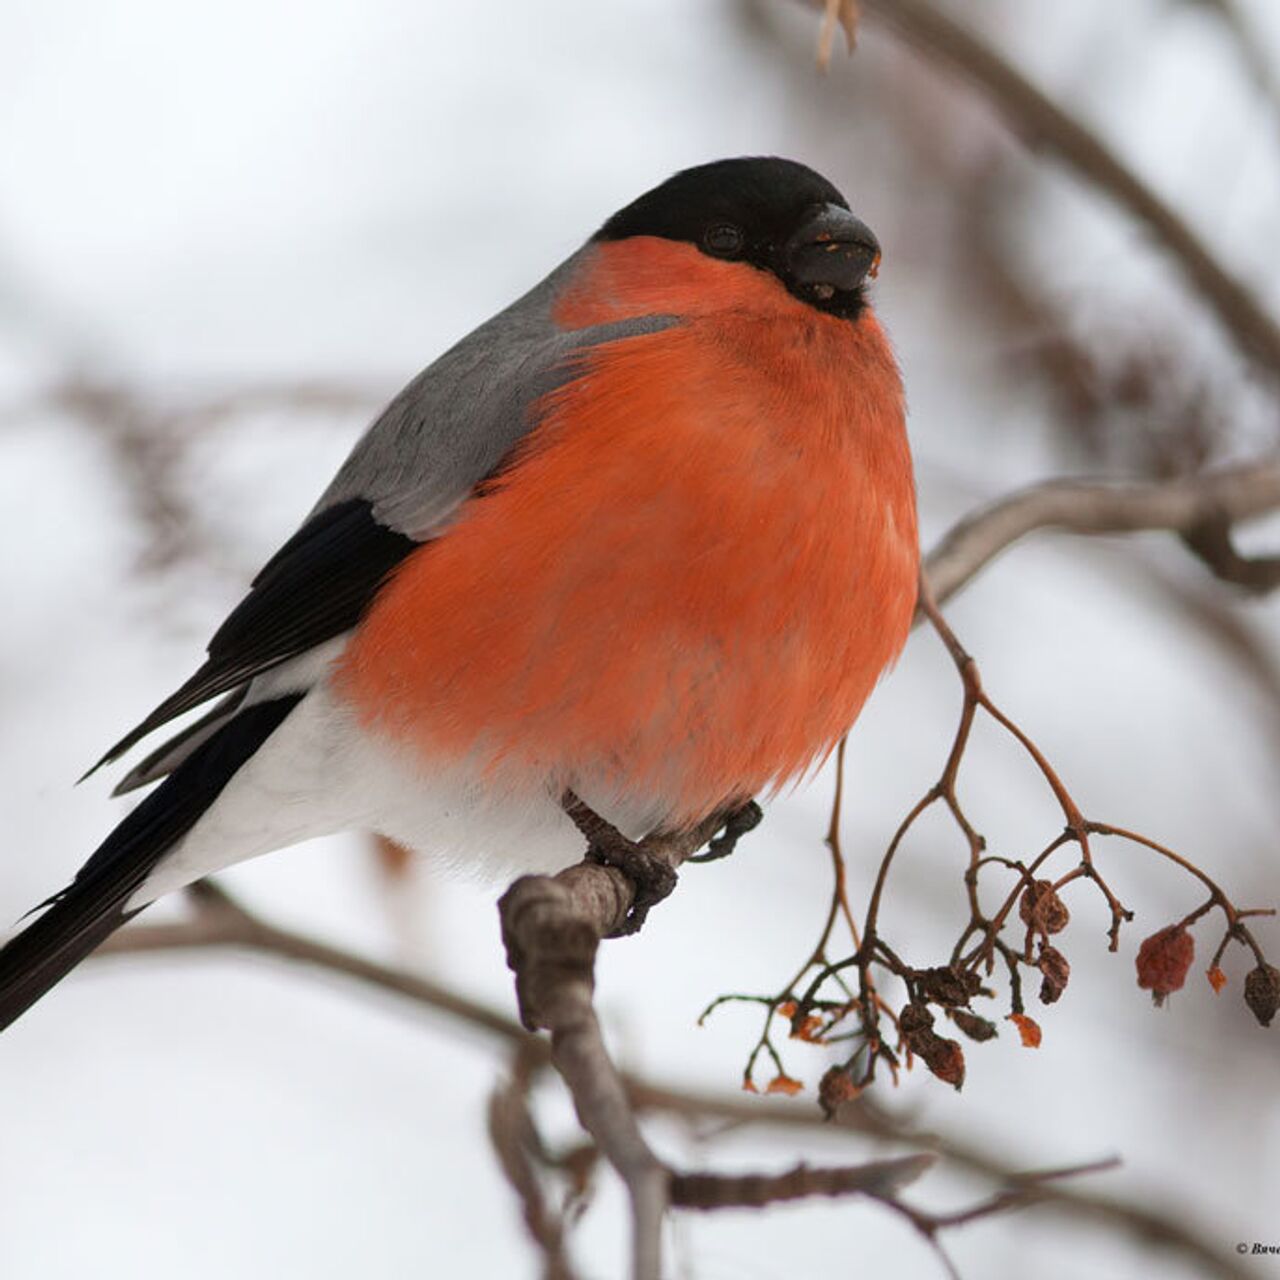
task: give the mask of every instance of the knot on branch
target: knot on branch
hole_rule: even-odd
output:
[[[1280,555],[1246,556],[1237,549],[1234,539],[1234,522],[1228,511],[1218,508],[1181,534],[1183,543],[1219,580],[1233,584],[1254,595],[1267,595],[1280,585]]]

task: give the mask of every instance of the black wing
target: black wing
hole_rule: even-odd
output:
[[[377,522],[367,499],[349,499],[317,513],[282,546],[256,577],[247,596],[228,617],[209,643],[207,660],[193,676],[105,754],[89,773],[117,758],[158,727],[211,698],[241,686],[262,673],[354,627],[377,590],[400,561],[422,544]]]

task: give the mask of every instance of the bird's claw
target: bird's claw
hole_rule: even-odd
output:
[[[616,838],[597,839],[588,846],[587,858],[601,865],[615,868],[626,876],[634,887],[634,899],[625,919],[609,937],[620,937],[632,935],[641,929],[651,908],[670,895],[677,884],[677,875],[668,862],[636,843],[618,834]]]
[[[588,841],[586,858],[600,865],[614,868],[627,877],[634,889],[633,901],[622,924],[608,936],[613,937],[628,936],[641,930],[651,908],[671,894],[677,884],[677,873],[668,860],[646,847],[646,843],[632,841],[596,813],[570,790],[564,793],[561,802],[566,812]],[[719,833],[708,842],[707,853],[685,859],[689,862],[710,862],[726,857],[733,852],[739,839],[759,825],[763,816],[761,808],[753,799],[724,814]]]
[[[720,834],[709,840],[706,853],[687,858],[685,862],[706,863],[725,858],[734,852],[739,839],[756,828],[763,819],[763,812],[756,800],[750,800],[743,805],[727,814]]]

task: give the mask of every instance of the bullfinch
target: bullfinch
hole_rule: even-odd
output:
[[[7,1026],[111,933],[157,898],[233,863],[347,828],[370,830],[447,862],[499,872],[553,870],[581,857],[582,838],[563,801],[569,793],[629,836],[688,827],[801,776],[832,750],[905,642],[916,601],[918,550],[914,490],[899,369],[866,295],[880,258],[876,239],[830,182],[795,161],[756,157],[724,160],[680,172],[619,211],[536,287],[460,341],[408,384],[369,428],[297,531],[272,556],[212,638],[200,669],[103,756],[105,765],[184,712],[212,705],[124,777],[118,793],[157,783],[37,916],[0,951],[0,1027]]]

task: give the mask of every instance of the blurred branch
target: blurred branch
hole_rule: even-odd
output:
[[[171,924],[135,925],[113,935],[97,950],[99,955],[225,947],[241,947],[278,956],[351,977],[369,986],[398,994],[512,1043],[542,1045],[513,1020],[442,985],[401,969],[377,963],[350,952],[275,926],[249,912],[213,882],[202,881],[190,887],[188,895],[196,909],[190,920]]]
[[[1144,484],[1121,484],[1067,480],[1049,481],[1006,496],[959,521],[925,558],[925,568],[939,602],[953,595],[1007,547],[1032,531],[1051,528],[1084,535],[1166,530],[1192,537],[1215,522],[1236,523],[1280,509],[1280,460],[1269,458],[1252,463],[1208,472],[1196,477]],[[1221,567],[1210,560],[1209,567],[1218,573]],[[1231,577],[1223,564],[1221,576]]]
[[[672,1205],[703,1210],[727,1208],[759,1208],[770,1204],[817,1196],[838,1197],[854,1194],[865,1194],[877,1198],[892,1197],[936,1164],[936,1156],[927,1153],[845,1167],[813,1167],[802,1164],[779,1174],[768,1175],[748,1174],[735,1175],[673,1174],[671,1181]]]
[[[356,383],[312,381],[250,384],[235,390],[169,402],[134,386],[76,371],[25,399],[0,409],[0,428],[54,413],[66,414],[84,424],[106,448],[146,538],[141,568],[155,570],[204,555],[203,537],[181,486],[188,450],[197,433],[248,413],[286,410],[296,413],[346,413],[371,410],[380,399],[373,389]]]
[[[1004,117],[1008,126],[1030,146],[1053,154],[1082,178],[1113,198],[1154,235],[1213,309],[1242,352],[1255,361],[1270,378],[1280,372],[1280,327],[1249,289],[1226,270],[1187,223],[1120,160],[1108,145],[1095,133],[1048,96],[982,38],[944,14],[927,0],[864,0],[864,13],[886,24],[927,57],[945,63],[973,82]]]
[[[528,1103],[528,1092],[536,1064],[532,1062],[526,1045],[516,1053],[510,1078],[496,1089],[490,1099],[488,1118],[489,1136],[503,1173],[520,1200],[526,1228],[541,1252],[543,1263],[543,1280],[575,1280],[566,1249],[564,1217],[548,1205],[536,1164],[540,1157],[545,1163],[545,1155]]]

